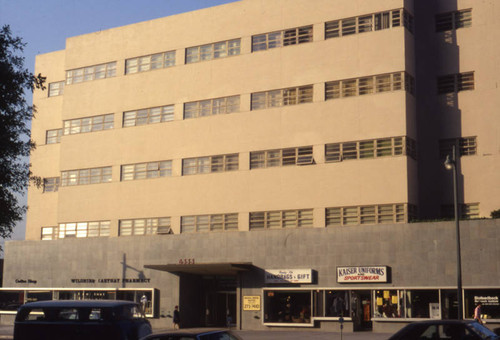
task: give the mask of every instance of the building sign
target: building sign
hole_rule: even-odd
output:
[[[388,282],[387,266],[360,266],[356,267],[337,267],[337,283],[359,283],[384,282]]]
[[[121,283],[119,282],[128,283],[150,283],[151,278],[122,278],[124,279],[116,278],[96,278],[98,279],[92,278],[75,278],[70,280],[72,283],[81,284],[87,284],[92,283],[90,284],[99,283]]]
[[[261,307],[261,297],[259,296],[243,296],[243,310],[246,311],[260,311]]]
[[[476,304],[480,302],[481,302],[483,306],[499,306],[499,297],[497,296],[474,296],[474,303]]]
[[[36,284],[37,282],[37,280],[29,279],[15,279],[15,283],[26,283],[30,284],[28,283]]]
[[[271,270],[265,270],[265,283],[312,283],[312,269],[275,269]]]

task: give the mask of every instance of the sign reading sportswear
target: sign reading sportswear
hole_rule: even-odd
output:
[[[312,269],[269,269],[265,271],[265,283],[312,283]]]
[[[388,277],[387,274],[387,266],[358,266],[354,267],[337,267],[337,283],[359,283],[363,282],[367,283],[374,282],[387,282]]]

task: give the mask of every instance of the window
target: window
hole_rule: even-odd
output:
[[[457,92],[469,90],[474,90],[474,72],[468,72],[466,73],[461,73],[442,76],[437,78],[437,84],[438,94],[441,94]]]
[[[406,155],[416,159],[416,142],[408,137],[390,137],[378,139],[352,142],[334,143],[325,145],[325,162],[336,162],[353,159],[376,158],[390,156],[395,156]]]
[[[435,20],[436,28],[436,32],[441,32],[450,30],[455,29],[471,27],[472,23],[472,16],[471,9],[467,9],[465,10],[461,10],[452,12],[444,13],[436,15]]]
[[[58,231],[57,227],[42,227],[41,230],[41,240],[53,240],[57,239]]]
[[[53,130],[47,130],[46,133],[46,144],[52,144],[59,143],[61,142],[62,130],[63,129],[55,129]]]
[[[191,175],[209,173],[221,172],[238,170],[239,157],[238,154],[228,154],[226,155],[221,155],[211,156],[192,158],[183,159],[183,165],[182,172],[183,176],[186,175]]]
[[[59,224],[58,231],[57,235],[59,239],[66,238],[74,238],[101,237],[109,236],[110,232],[110,221],[98,221],[96,222],[87,222],[63,223]]]
[[[302,210],[292,210],[274,211],[252,212],[250,214],[250,230],[259,229],[273,229],[307,227],[313,227],[313,209],[304,209]]]
[[[366,224],[381,224],[406,223],[415,217],[416,215],[415,207],[409,204],[402,204],[369,205],[365,206],[337,207],[327,208],[326,211],[326,227],[333,226],[357,225]]]
[[[109,63],[96,65],[82,68],[74,69],[66,71],[66,85],[78,83],[100,79],[113,77],[116,76],[116,62],[111,62]]]
[[[255,110],[276,107],[300,104],[305,103],[311,103],[313,99],[313,85],[308,85],[306,86],[296,87],[262,92],[252,93],[251,98],[251,110]]]
[[[125,74],[130,74],[158,69],[170,67],[175,66],[175,51],[169,51],[167,52],[159,53],[145,56],[128,59],[125,62]]]
[[[60,178],[58,177],[53,177],[51,178],[44,178],[43,181],[43,192],[57,192],[59,187],[60,182]]]
[[[144,235],[170,234],[172,233],[171,226],[171,217],[164,217],[162,218],[133,219],[125,220],[120,220],[119,225],[119,236]]]
[[[181,219],[181,233],[198,232],[219,231],[223,231],[238,230],[238,213],[232,213],[230,214],[222,214],[204,215],[182,216]]]
[[[280,166],[313,164],[314,160],[313,157],[313,146],[306,146],[303,147],[280,149],[251,152],[250,155],[250,169],[264,168]]]
[[[102,167],[100,168],[95,168],[75,170],[65,171],[61,171],[61,186],[69,186],[82,185],[104,183],[111,182],[112,167]]]
[[[263,299],[264,307],[264,323],[282,323],[307,324],[311,324],[311,308],[312,304],[311,297],[312,296],[311,291],[303,290],[264,290],[264,295]]]
[[[63,94],[64,86],[64,81],[61,81],[57,82],[49,83],[48,94],[49,97],[59,96]]]
[[[190,102],[184,104],[184,119],[196,118],[201,117],[220,114],[227,114],[237,112],[239,112],[240,108],[240,96],[239,95],[235,96],[225,97],[220,98],[204,100],[200,101]]]
[[[286,46],[311,42],[313,38],[313,26],[307,26],[262,34],[253,36],[252,39],[252,52],[253,52]]]
[[[335,38],[345,36],[391,28],[392,27],[398,27],[402,26],[401,17],[403,14],[404,18],[403,25],[411,32],[413,32],[413,16],[404,9],[398,9],[394,10],[365,15],[357,17],[331,21],[325,23],[325,39]]]
[[[466,318],[472,317],[475,306],[476,307],[479,302],[482,304],[481,311],[483,315],[483,320],[492,319],[500,319],[500,289],[464,289],[464,307]]]
[[[336,99],[336,98],[358,96],[369,94],[394,91],[402,90],[403,89],[409,93],[414,94],[415,87],[414,82],[414,78],[405,72],[397,72],[393,73],[372,76],[350,79],[333,81],[325,83],[325,100]],[[403,86],[403,80],[404,82],[404,89]]]
[[[479,212],[479,203],[464,203],[458,205],[458,213],[460,219],[472,219],[480,217]],[[454,205],[452,204],[441,205],[441,217],[448,219],[453,219],[455,215],[454,214]]]
[[[222,58],[230,56],[239,55],[240,53],[240,39],[235,39],[233,40],[225,41],[204,45],[186,48],[186,64],[215,59]]]
[[[105,115],[102,115],[90,117],[75,119],[71,120],[67,120],[63,122],[63,134],[66,135],[85,133],[90,132],[94,132],[103,130],[112,129],[114,124],[114,114],[109,114]]]
[[[439,155],[441,159],[445,159],[448,155],[452,156],[453,146],[458,147],[460,157],[461,156],[468,156],[477,154],[477,141],[475,136],[473,137],[463,137],[459,138],[443,139],[439,141]]]
[[[168,177],[172,176],[172,163],[171,159],[166,161],[152,162],[144,163],[140,163],[125,165],[121,165],[121,181],[127,181],[134,180],[155,178],[162,177]]]
[[[123,127],[128,127],[149,124],[164,122],[173,121],[174,117],[174,105],[169,105],[167,106],[150,108],[132,111],[128,111],[123,113]]]

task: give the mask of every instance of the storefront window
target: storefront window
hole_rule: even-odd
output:
[[[52,291],[28,291],[27,293],[27,297],[26,302],[34,302],[39,301],[52,300]]]
[[[408,318],[440,318],[439,299],[439,295],[438,290],[406,290],[406,306],[405,304],[406,316]]]
[[[500,289],[467,289],[464,293],[464,315],[466,319],[473,317],[474,309],[480,301],[482,305],[481,310],[482,318],[483,320],[492,319],[500,319]]]
[[[16,311],[24,302],[24,292],[22,291],[0,291],[0,310],[9,311]]]
[[[401,312],[401,308],[403,301],[403,291],[393,290],[375,290],[375,306],[374,315],[375,317],[390,318],[395,318],[404,317]]]
[[[318,317],[350,317],[349,309],[350,307],[350,291],[346,290],[335,291],[333,290],[314,290],[313,293],[313,316]]]
[[[325,292],[325,303],[326,301],[325,310],[325,316],[337,317],[344,316],[349,316],[348,310],[350,305],[349,298],[349,291],[333,291],[329,290]]]
[[[292,291],[270,290],[266,290],[264,293],[264,323],[311,323],[311,291]]]

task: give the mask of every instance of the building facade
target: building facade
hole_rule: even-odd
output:
[[[230,323],[244,329],[287,326],[335,329],[342,315],[351,329],[394,330],[405,321],[430,318],[452,318],[456,308],[454,237],[452,223],[409,223],[417,219],[453,217],[453,192],[451,174],[443,166],[444,159],[455,149],[458,177],[459,212],[462,218],[484,218],[500,206],[500,148],[496,91],[498,75],[494,19],[500,10],[494,1],[324,0],[243,0],[229,4],[70,38],[64,50],[37,56],[35,72],[47,76],[48,91],[33,95],[38,114],[32,125],[32,138],[38,146],[31,158],[34,173],[44,178],[44,188],[29,188],[26,241],[6,243],[3,300],[5,307],[36,299],[99,298],[139,299],[144,293],[148,298],[146,312],[156,326],[165,325],[175,305],[179,303],[184,326],[212,326]],[[464,231],[464,318],[477,300],[487,303],[487,316],[500,320],[500,271],[499,264],[498,221],[492,220],[462,222]],[[467,260],[479,251],[484,261]],[[3,321],[13,313],[4,307]]]

